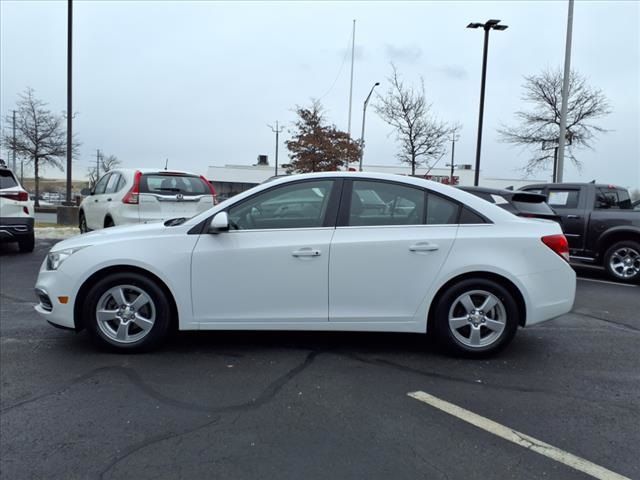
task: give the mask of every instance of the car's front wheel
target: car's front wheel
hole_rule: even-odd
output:
[[[613,279],[628,282],[640,282],[640,243],[633,241],[622,241],[614,244],[607,250],[604,256],[604,264],[608,273]]]
[[[143,275],[133,273],[117,273],[108,275],[93,286],[86,297],[83,307],[83,316],[84,324],[95,341],[113,350],[125,352],[146,351],[159,345],[166,337],[169,329],[171,314],[171,306],[168,301],[166,293],[152,280]]]
[[[435,307],[434,318],[434,327],[439,343],[456,354],[472,357],[484,357],[498,352],[510,342],[515,334],[520,320],[518,306],[512,294],[500,284],[492,280],[484,279],[466,279],[455,284],[440,296]]]
[[[87,226],[86,217],[83,211],[80,211],[79,216],[79,229],[81,234],[83,234],[89,232],[89,230]]]

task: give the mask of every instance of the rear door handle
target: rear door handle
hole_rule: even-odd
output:
[[[566,218],[571,219],[578,219],[582,218],[578,215],[571,214],[566,216],[568,217]]]
[[[94,199],[94,202],[97,203],[98,201],[98,199]]]
[[[439,249],[439,245],[427,242],[420,242],[415,244],[414,244],[409,247],[409,250],[413,252],[422,252],[435,251]]]
[[[292,252],[292,256],[297,257],[316,257],[321,255],[321,251],[317,249],[307,248],[302,248],[300,249]]]

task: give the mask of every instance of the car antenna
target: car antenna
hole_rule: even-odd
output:
[[[165,165],[164,170],[167,171],[168,165],[168,157],[165,162]]]

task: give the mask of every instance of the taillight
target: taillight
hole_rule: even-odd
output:
[[[122,200],[123,203],[128,204],[139,204],[139,191],[140,179],[142,175],[141,171],[136,171],[134,175],[134,180],[133,184],[131,188],[125,195]]]
[[[568,262],[570,261],[569,253],[569,249],[568,242],[566,238],[563,234],[556,234],[542,237],[541,239],[543,243]]]
[[[213,204],[216,205],[217,203],[217,195],[213,186],[205,177],[201,175],[200,178],[209,188],[210,191],[213,198]]]
[[[25,191],[21,191],[19,192],[6,192],[0,193],[1,197],[16,201],[27,201],[29,198],[28,193]]]

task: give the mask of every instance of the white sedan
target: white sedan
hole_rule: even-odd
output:
[[[451,187],[416,178],[368,173],[335,172],[292,176],[265,183],[228,200],[191,219],[107,229],[68,239],[55,245],[43,263],[36,285],[37,311],[52,324],[76,330],[86,329],[98,343],[120,351],[146,350],[157,345],[173,330],[286,330],[402,332],[431,333],[453,352],[478,357],[498,351],[509,343],[519,327],[529,326],[570,312],[575,297],[575,274],[568,263],[568,244],[556,222],[520,218],[473,195]]]

